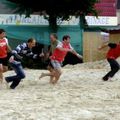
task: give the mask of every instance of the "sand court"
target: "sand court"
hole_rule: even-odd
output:
[[[40,73],[47,71],[37,70],[25,70],[27,77],[20,84],[15,90],[10,90],[6,89],[5,84],[0,91],[0,120],[119,120],[120,116],[120,71],[116,74],[112,81],[104,82],[101,79],[104,74],[110,69],[106,61],[97,61],[99,62],[80,64],[82,65],[76,65],[74,66],[68,65],[63,68],[63,73],[58,84],[54,86],[49,84],[48,77],[38,80]],[[13,74],[13,71],[8,71],[10,72],[5,73],[5,76]]]

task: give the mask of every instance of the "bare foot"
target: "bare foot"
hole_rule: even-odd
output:
[[[54,78],[52,75],[50,78],[50,83],[51,85]]]
[[[0,89],[4,88],[3,87],[3,83],[4,82],[0,81]]]
[[[113,82],[111,77],[110,76],[108,80],[111,82]]]
[[[2,90],[3,86],[0,82],[0,90],[1,88]]]
[[[9,89],[10,89],[9,84],[8,82],[5,82],[6,88]]]
[[[0,79],[0,87],[2,88],[3,83],[3,79]]]
[[[5,84],[7,89],[11,88],[9,86],[9,84],[6,79],[5,77]]]
[[[45,75],[43,72],[39,78],[40,79],[46,76]]]
[[[56,80],[52,80],[51,83],[52,84],[54,85],[58,83],[57,82]]]

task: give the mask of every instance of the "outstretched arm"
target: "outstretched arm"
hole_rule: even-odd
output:
[[[109,46],[107,45],[110,43],[106,43],[98,47],[98,50],[101,50]]]
[[[8,39],[6,38],[4,38],[6,42],[7,48],[7,52],[11,52],[12,50],[8,42]]]
[[[83,59],[83,56],[79,54],[73,49],[71,52],[73,54],[79,58],[79,59]]]
[[[8,44],[7,46],[7,50],[8,52],[12,52],[12,50],[10,46]]]
[[[72,51],[69,51],[80,59],[83,59],[83,56],[77,53],[71,45],[70,43],[70,47]]]

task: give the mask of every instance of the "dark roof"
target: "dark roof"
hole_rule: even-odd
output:
[[[106,32],[113,33],[115,34],[120,33],[120,25],[116,26],[108,27],[101,27],[101,30]]]
[[[104,29],[112,31],[113,30],[120,30],[120,26],[114,26],[110,27],[107,27]]]
[[[112,26],[98,27],[87,27],[83,30],[85,31],[92,32],[100,32],[101,31],[113,34],[120,34],[120,25],[116,26]]]

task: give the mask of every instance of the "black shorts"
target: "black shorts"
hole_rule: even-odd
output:
[[[0,64],[2,64],[4,66],[8,66],[8,57],[4,58],[0,58]]]

